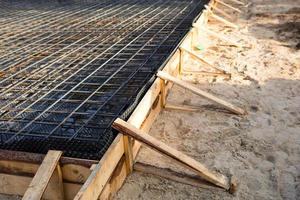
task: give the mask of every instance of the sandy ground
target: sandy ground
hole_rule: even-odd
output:
[[[216,54],[208,56],[211,61],[234,74],[231,80],[205,79],[195,76],[186,76],[181,78],[197,84],[197,86],[246,109],[248,113],[246,117],[241,117],[227,113],[221,109],[217,109],[209,102],[202,99],[179,87],[173,87],[167,101],[173,104],[181,104],[202,106],[201,111],[197,112],[170,111],[164,110],[153,125],[150,134],[173,147],[191,156],[209,167],[229,176],[235,175],[240,183],[238,191],[234,196],[225,192],[198,188],[137,172],[132,173],[114,199],[277,199],[300,199],[300,50],[300,0],[248,0],[248,7],[238,7],[244,11],[234,22],[240,26],[240,30],[231,30],[219,24],[210,25],[209,28],[223,33],[247,47],[242,49],[231,47],[220,46]],[[160,167],[167,167],[179,171],[190,172],[180,167],[170,160],[143,146],[136,160]]]

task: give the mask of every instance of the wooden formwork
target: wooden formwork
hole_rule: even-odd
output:
[[[75,199],[79,200],[108,199],[112,197],[120,188],[131,171],[129,167],[128,151],[132,151],[133,160],[135,159],[141,146],[139,142],[135,141],[132,145],[132,149],[128,147],[128,137],[119,133],[105,154],[100,161],[60,157],[59,164],[50,178],[43,193],[43,199]],[[44,155],[29,153],[0,150],[0,193],[23,196],[28,188],[39,168],[44,158]],[[163,79],[157,78],[156,79],[127,121],[135,127],[147,132],[163,107],[163,97],[167,94],[173,83],[169,82],[162,84]],[[180,72],[183,62],[188,55],[184,53],[178,48],[161,71],[177,77]],[[199,37],[197,28],[192,28],[182,42],[180,46],[186,49],[191,49]],[[203,12],[196,21],[196,27],[205,26],[208,20],[207,12]],[[218,2],[211,0],[208,6],[210,8],[214,6]],[[57,174],[61,174],[61,179],[62,184],[58,184]]]

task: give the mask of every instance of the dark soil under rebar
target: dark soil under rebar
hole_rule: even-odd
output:
[[[176,48],[190,28],[194,20],[200,13],[207,0],[107,0],[0,0],[0,135],[0,148],[14,150],[41,153],[46,153],[48,149],[63,150],[65,156],[92,159],[100,159],[114,139],[116,134],[111,129],[111,123],[120,116],[126,119],[150,84],[156,71],[160,68]]]

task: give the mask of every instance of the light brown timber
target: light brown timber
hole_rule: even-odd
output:
[[[49,150],[44,159],[38,170],[32,180],[22,199],[25,200],[37,200],[41,199],[50,180],[54,172],[54,171],[57,167],[57,165],[62,154],[62,152],[61,151],[57,151]],[[60,192],[62,191],[58,191],[56,192]]]
[[[239,9],[232,6],[228,4],[223,2],[224,1],[216,0],[215,1],[222,5],[231,9],[237,12],[241,13],[243,12]]]
[[[160,70],[157,74],[157,76],[168,81],[170,81],[178,85],[179,86],[189,90],[195,94],[196,94],[214,102],[218,104],[232,112],[236,114],[238,114],[242,115],[246,114],[245,110],[242,109],[230,103],[212,95],[190,84],[181,80],[166,73],[161,71]]]

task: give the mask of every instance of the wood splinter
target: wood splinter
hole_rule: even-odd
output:
[[[236,114],[243,115],[247,114],[246,113],[246,111],[230,103],[212,95],[192,85],[177,78],[172,76],[165,72],[161,71],[160,70],[157,74],[158,77],[165,80],[170,81],[179,86],[189,90],[195,94],[196,94],[214,102],[220,105],[230,111]]]
[[[231,191],[232,184],[230,179],[222,174],[215,172],[210,170],[200,163],[192,158],[180,152],[175,149],[170,147],[164,143],[149,135],[143,132],[127,122],[119,118],[113,122],[112,127],[121,133],[127,135],[164,155],[171,158],[180,164],[196,172],[200,177],[209,182],[226,190]]]

